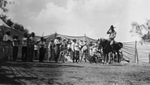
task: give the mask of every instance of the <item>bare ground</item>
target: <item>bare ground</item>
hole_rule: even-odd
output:
[[[94,64],[86,63],[82,63],[84,62],[78,63],[58,63],[48,62],[40,63],[36,61],[32,62],[8,62],[0,67],[0,84],[3,85],[150,85],[150,65],[133,65],[125,64],[107,65],[98,64],[92,63]]]

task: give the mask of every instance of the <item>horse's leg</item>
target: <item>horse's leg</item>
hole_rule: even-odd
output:
[[[108,52],[107,57],[107,63],[110,64],[111,64],[112,58],[111,54],[110,56]]]
[[[108,63],[107,62],[107,54],[104,54],[104,64]]]
[[[80,58],[81,56],[80,60],[82,63],[83,56],[83,52],[81,52],[81,54]]]
[[[111,62],[114,63],[115,63],[115,52],[111,52]]]
[[[114,51],[112,54],[112,62],[115,63],[116,61],[115,62],[116,58],[116,53]]]
[[[78,50],[77,59],[77,64],[79,61],[79,56],[80,52]]]
[[[108,53],[104,53],[104,64],[107,64],[108,62]]]
[[[75,52],[73,50],[72,54],[73,62],[74,64],[75,56]]]
[[[120,51],[116,51],[117,53],[117,63],[120,63],[121,59],[119,52]]]
[[[114,60],[114,56],[113,52],[110,52],[108,57],[109,59],[109,63],[112,64]]]
[[[106,64],[108,64],[109,58],[108,52],[106,55]]]
[[[105,64],[106,54],[104,52],[103,57],[103,64]]]
[[[87,56],[85,51],[84,53],[84,58],[86,64],[86,62]]]
[[[108,56],[108,60],[109,64],[111,64],[113,60],[113,53],[111,51]]]
[[[104,63],[104,55],[105,54],[101,53],[101,63]]]

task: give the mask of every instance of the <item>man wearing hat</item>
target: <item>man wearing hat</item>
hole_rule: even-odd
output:
[[[55,59],[56,64],[57,63],[59,58],[60,50],[61,41],[60,43],[61,39],[61,37],[56,37],[56,39],[54,39],[55,48],[54,46],[55,53],[54,51]]]
[[[111,45],[115,42],[114,39],[116,36],[116,31],[113,29],[116,28],[112,25],[111,24],[109,31],[108,29],[107,34],[109,34],[110,45],[113,46]]]
[[[44,38],[45,37],[41,37],[41,41],[39,43],[40,47],[39,52],[39,62],[43,62],[45,56],[46,50],[46,42]]]

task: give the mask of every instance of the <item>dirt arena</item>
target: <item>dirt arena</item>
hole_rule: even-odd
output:
[[[68,63],[70,62],[64,63],[58,63],[48,62],[40,63],[37,61],[33,61],[35,62],[9,62],[1,67],[0,74],[0,84],[3,85],[150,85],[150,65],[136,65],[126,64],[106,65],[99,64],[91,63],[93,64],[87,63]]]

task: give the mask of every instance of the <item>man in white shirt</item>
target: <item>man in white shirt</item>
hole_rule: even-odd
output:
[[[12,42],[13,40],[11,36],[10,35],[10,31],[7,31],[5,35],[3,37],[3,41],[8,42]]]
[[[78,55],[79,50],[78,52],[79,48],[78,49],[79,46],[76,41],[76,39],[74,39],[71,45],[72,52],[73,56],[73,63],[74,63],[76,59],[76,63],[77,61],[78,63],[77,58],[79,54]]]
[[[18,56],[18,51],[19,43],[18,36],[13,36],[13,61],[16,61]]]
[[[62,38],[58,37],[54,40],[55,48],[55,61],[57,64],[59,57],[60,53],[60,49],[61,41],[60,43],[61,39]]]
[[[41,37],[41,40],[39,44],[40,47],[39,52],[39,62],[43,62],[45,56],[46,50],[46,42],[44,38],[45,37]]]
[[[75,55],[74,56],[77,64],[79,60],[79,51],[80,53],[79,43],[75,41],[74,47],[75,45],[74,49],[74,53]],[[73,61],[74,61],[74,60],[73,59]]]
[[[55,52],[54,47],[55,47],[54,42],[54,40],[51,40],[48,46],[48,61],[54,60],[54,56]]]
[[[48,45],[48,61],[50,61],[51,55],[51,46],[52,42],[50,41]]]
[[[34,48],[34,59],[37,59],[38,57],[38,43],[35,43]]]
[[[12,46],[13,46],[12,42],[13,40],[11,36],[10,35],[10,31],[7,31],[5,35],[3,36],[3,40],[4,44],[3,42],[5,54],[7,55],[8,59],[12,59]]]
[[[84,57],[85,62],[86,62],[88,50],[88,47],[86,43],[85,43],[82,48],[81,51],[82,52],[81,57],[81,62]]]
[[[27,40],[28,34],[26,33],[24,33],[24,37],[22,39],[22,61],[26,61],[27,59]]]
[[[29,37],[28,43],[30,43],[28,45],[29,49],[28,54],[29,52],[29,56],[26,56],[29,58],[27,59],[29,62],[33,62],[34,50],[34,44],[36,43],[35,34],[36,33],[32,32]]]

